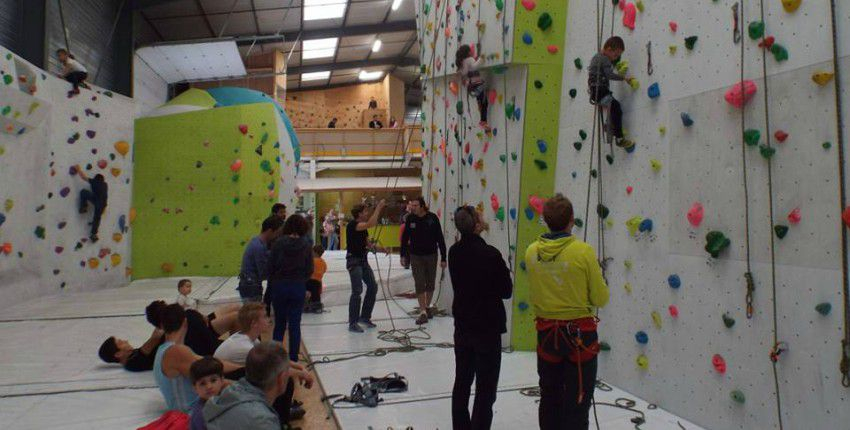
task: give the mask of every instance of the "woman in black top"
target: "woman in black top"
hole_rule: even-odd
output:
[[[273,333],[273,339],[281,342],[289,323],[289,348],[290,360],[297,362],[298,360],[301,339],[300,326],[306,292],[306,282],[310,277],[313,271],[313,260],[311,247],[306,238],[308,228],[307,221],[300,214],[295,214],[286,219],[283,229],[282,236],[272,245],[267,267],[269,296],[274,308],[275,323]]]

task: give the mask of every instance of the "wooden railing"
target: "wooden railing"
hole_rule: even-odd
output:
[[[407,126],[394,129],[373,129],[349,128],[345,129],[309,128],[295,128],[300,143],[302,157],[396,157],[415,158],[421,156],[422,130],[421,126]]]

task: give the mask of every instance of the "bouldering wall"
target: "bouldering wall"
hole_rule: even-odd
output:
[[[294,174],[296,163],[288,132],[274,104],[270,102],[223,107],[141,119],[136,120],[137,150],[135,156],[137,185],[134,191],[134,227],[137,231],[134,237],[134,279],[168,276],[231,276],[238,273],[245,244],[259,232],[262,221],[269,215],[271,205],[279,200],[292,208],[295,194]]]
[[[323,90],[287,92],[286,99],[283,104],[287,114],[295,127],[304,128],[325,128],[333,117],[338,117],[337,128],[361,128],[361,113],[368,108],[370,97],[376,98],[380,110],[387,110],[389,106],[389,99],[383,81],[372,83],[367,83]],[[389,126],[385,121],[384,125]]]
[[[129,259],[127,234],[132,172],[131,156],[133,137],[132,121],[134,108],[132,100],[97,88],[82,89],[80,94],[72,98],[67,97],[70,84],[33,66],[0,46],[0,180],[0,304],[7,306],[32,298],[69,290],[78,291],[120,286],[126,283]],[[89,185],[74,174],[72,167],[78,163],[88,176],[103,174],[109,187],[108,204],[101,222],[98,242],[92,243],[89,237],[92,208],[85,214],[79,214],[79,192]]]
[[[742,1],[688,2],[660,0],[651,2],[620,2],[622,9],[605,2],[604,27],[597,29],[597,2],[569,2],[560,120],[561,124],[555,189],[571,198],[583,226],[573,230],[605,257],[612,301],[600,311],[601,378],[707,428],[845,428],[850,397],[839,372],[844,308],[842,265],[843,254],[840,192],[838,132],[830,2],[798,1]],[[601,153],[594,152],[594,111],[587,98],[587,66],[597,49],[597,33],[606,39],[612,32],[623,37],[627,48],[620,62],[628,62],[632,84],[612,82],[612,91],[623,104],[627,134],[637,143],[633,153],[604,144]],[[847,9],[837,18],[847,31]],[[847,36],[840,37],[846,56]]]

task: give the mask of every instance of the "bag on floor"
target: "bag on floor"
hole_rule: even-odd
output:
[[[137,430],[189,430],[190,416],[180,411],[173,410],[165,413],[157,419],[149,424],[139,428]]]

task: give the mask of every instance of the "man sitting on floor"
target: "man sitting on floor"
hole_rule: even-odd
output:
[[[313,380],[311,375],[290,368],[288,355],[280,343],[272,342],[263,342],[253,347],[246,358],[246,376],[224,390],[221,395],[210,399],[204,407],[204,416],[208,430],[239,430],[244,429],[267,430],[281,430],[281,420],[272,405],[278,397],[285,393],[291,377],[297,378],[307,389],[312,386]]]

